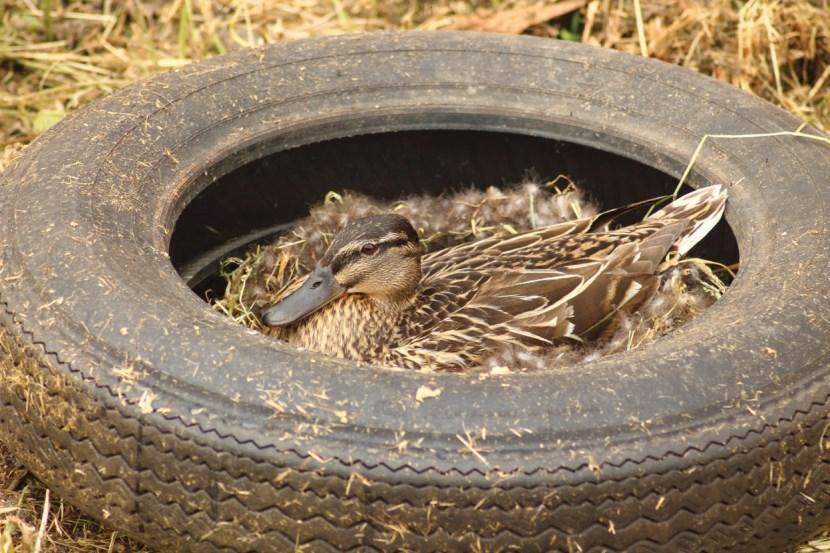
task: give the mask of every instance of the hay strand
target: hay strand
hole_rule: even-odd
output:
[[[640,0],[634,0],[634,5],[635,17],[638,40],[640,51],[640,55],[643,57],[648,57],[648,49],[644,26],[642,11]]]

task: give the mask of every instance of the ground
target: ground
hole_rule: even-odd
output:
[[[69,2],[58,0],[0,0],[0,172],[6,167],[23,147],[73,110],[128,83],[226,51],[280,41],[338,33],[406,29],[452,29],[520,33],[576,41],[653,57],[705,73],[762,97],[786,109],[805,122],[825,131],[830,130],[830,7],[827,0],[709,0],[563,0],[556,2],[513,0],[470,1],[466,0],[179,0],[105,0]],[[86,551],[143,551],[140,546],[85,518],[25,472],[0,443],[0,553]],[[801,545],[801,551],[830,551],[830,538]]]

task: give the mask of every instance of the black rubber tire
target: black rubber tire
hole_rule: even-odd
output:
[[[220,57],[128,87],[70,117],[27,148],[1,179],[0,337],[4,384],[0,390],[0,438],[49,486],[83,510],[159,550],[217,551],[342,550],[393,551],[783,551],[830,522],[827,450],[830,332],[827,146],[790,136],[710,141],[698,159],[693,184],[720,181],[730,187],[727,217],[739,243],[742,271],[723,299],[689,325],[647,348],[601,360],[563,375],[535,374],[487,377],[374,370],[291,350],[228,321],[194,295],[174,271],[167,252],[171,229],[184,206],[221,173],[276,150],[342,136],[403,129],[492,129],[564,139],[635,159],[679,176],[704,134],[789,132],[799,126],[793,117],[737,90],[672,66],[600,49],[543,39],[447,33],[350,36],[297,42]],[[421,385],[440,391],[440,396],[416,402]],[[476,436],[475,455],[464,444],[466,433]]]

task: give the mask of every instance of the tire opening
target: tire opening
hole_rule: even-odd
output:
[[[227,173],[187,204],[176,223],[170,247],[171,262],[188,285],[203,299],[210,293],[215,297],[224,292],[224,280],[219,274],[219,262],[227,256],[240,253],[256,242],[269,242],[295,220],[306,215],[310,206],[321,201],[328,190],[350,190],[389,200],[416,193],[438,194],[467,187],[501,186],[516,183],[530,175],[542,182],[567,174],[580,188],[588,191],[604,209],[668,193],[676,187],[676,178],[632,159],[585,146],[546,138],[510,133],[452,130],[419,130],[361,135],[324,141],[277,152],[250,162]],[[730,265],[738,261],[738,245],[726,221],[722,221],[691,254]]]

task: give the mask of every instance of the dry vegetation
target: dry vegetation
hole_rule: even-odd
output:
[[[515,0],[466,1],[462,0],[213,0],[113,0],[68,2],[59,0],[0,0],[0,172],[22,147],[73,110],[129,82],[229,50],[289,39],[347,32],[404,29],[467,29],[530,34],[578,41],[654,57],[706,73],[764,97],[823,130],[830,130],[830,11],[827,0],[751,0],[747,1],[641,0],[564,0],[556,3]],[[137,551],[141,548],[88,521],[46,491],[0,447],[0,553],[79,551]],[[816,540],[802,551],[830,551],[830,540]]]

